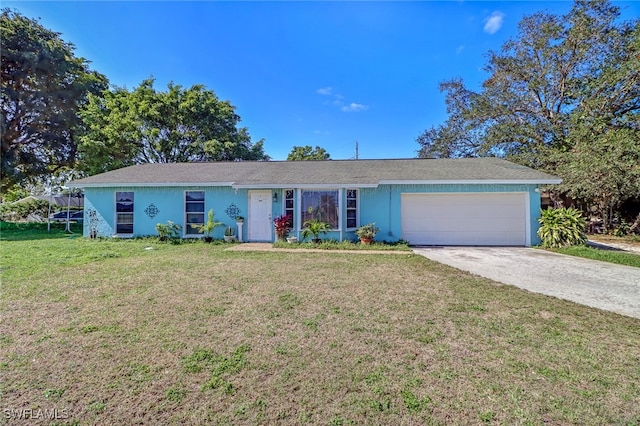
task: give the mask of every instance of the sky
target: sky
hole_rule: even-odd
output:
[[[317,2],[179,1],[3,1],[1,6],[15,9],[27,17],[37,19],[46,28],[61,33],[62,39],[76,46],[75,54],[88,60],[91,68],[106,75],[112,85],[134,89],[146,78],[155,77],[155,90],[165,91],[169,81],[187,88],[200,83],[223,100],[229,100],[242,120],[240,126],[247,127],[253,141],[264,138],[265,152],[274,160],[285,160],[293,146],[321,146],[335,159],[354,159],[357,141],[359,158],[415,158],[420,147],[415,139],[426,129],[443,123],[447,118],[444,97],[438,88],[440,82],[460,77],[470,89],[477,90],[488,75],[484,70],[487,52],[499,50],[506,40],[517,37],[517,23],[525,16],[541,11],[563,15],[573,6],[571,1],[473,1]],[[640,18],[640,1],[613,2],[622,9],[622,20]]]

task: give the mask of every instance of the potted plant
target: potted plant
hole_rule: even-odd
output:
[[[316,219],[311,220],[307,221],[303,224],[302,236],[303,240],[311,236],[313,237],[312,240],[315,244],[321,242],[319,235],[321,234],[325,234],[332,230],[332,226],[327,223]]]
[[[359,237],[362,244],[371,244],[371,243],[379,230],[379,228],[375,226],[375,223],[371,223],[364,225],[360,226],[355,232],[358,237]]]
[[[276,236],[278,241],[282,241],[285,240],[292,227],[292,223],[291,216],[287,215],[279,215],[274,220],[275,230]]]
[[[229,226],[225,229],[224,238],[225,242],[234,242],[236,239],[236,230],[230,226]]]
[[[219,226],[224,226],[224,223],[220,222],[214,222],[214,212],[212,208],[208,213],[208,217],[207,222],[202,225],[197,225],[196,228],[200,231],[205,233],[204,242],[210,243],[212,240],[211,234],[214,229]]]
[[[155,227],[159,237],[160,241],[172,240],[178,238],[180,232],[182,228],[181,225],[177,224],[170,220],[165,224],[161,223],[157,223]]]

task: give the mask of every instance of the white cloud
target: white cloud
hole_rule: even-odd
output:
[[[504,17],[503,13],[498,11],[494,11],[489,17],[485,19],[484,31],[490,34],[493,34],[500,30],[503,24]]]
[[[456,50],[456,55],[459,55],[463,50],[465,46],[463,45],[459,46]]]
[[[332,105],[337,108],[344,112],[356,112],[363,111],[369,108],[369,106],[353,102],[351,103],[345,104],[344,100],[344,96],[339,93],[335,92],[333,87],[328,86],[316,90],[317,94],[328,97],[323,103],[323,105]]]
[[[369,108],[367,105],[360,104],[356,103],[349,103],[351,104],[342,107],[341,110],[344,112],[356,112],[363,111]]]

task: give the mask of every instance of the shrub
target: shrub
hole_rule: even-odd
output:
[[[328,223],[320,221],[317,219],[314,219],[307,221],[303,224],[303,228],[301,236],[303,240],[309,237],[313,237],[313,242],[318,242],[321,240],[319,238],[320,234],[325,234],[331,231],[332,227]]]
[[[629,224],[624,220],[621,220],[618,227],[613,231],[613,235],[619,237],[623,237],[631,233],[631,228]]]
[[[161,241],[164,241],[168,239],[172,240],[178,238],[181,230],[182,229],[181,225],[175,223],[169,220],[166,224],[160,223],[156,223],[156,229],[158,233],[158,236]]]
[[[580,245],[586,243],[585,227],[586,221],[581,212],[572,208],[561,208],[557,209],[547,209],[542,211],[539,221],[541,225],[538,231],[538,235],[541,239],[542,246],[546,248],[557,248],[575,245]]]
[[[278,216],[274,219],[275,231],[278,240],[284,240],[289,233],[292,227],[292,220],[291,216],[287,215]]]
[[[375,223],[368,223],[370,224],[363,225],[358,228],[355,232],[358,237],[362,239],[373,239],[376,235],[379,230],[379,228],[375,226]]]
[[[13,222],[22,221],[35,221],[44,220],[47,218],[49,207],[49,201],[45,200],[29,200],[29,201],[6,203],[0,204],[0,218],[5,221]]]

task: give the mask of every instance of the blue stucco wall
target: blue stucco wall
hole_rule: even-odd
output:
[[[248,207],[248,189],[235,190],[229,187],[120,187],[118,188],[85,188],[85,218],[90,210],[95,210],[97,214],[99,236],[111,236],[115,234],[115,191],[134,191],[134,235],[156,235],[155,225],[160,222],[165,224],[169,219],[184,226],[184,191],[205,191],[205,212],[213,208],[216,220],[235,227],[235,221],[224,212],[232,203],[240,210],[239,215],[247,217]],[[540,240],[537,236],[538,222],[540,211],[540,196],[536,191],[537,185],[522,184],[518,185],[496,184],[442,184],[438,185],[381,185],[376,188],[359,188],[358,212],[360,225],[375,222],[380,230],[375,240],[397,241],[401,236],[401,193],[468,193],[491,192],[522,192],[528,194],[530,217],[530,240],[532,245],[538,244]],[[343,229],[326,234],[323,238],[358,240],[354,232],[344,228],[347,224],[343,221]],[[278,200],[272,203],[272,217],[284,214],[283,189],[273,189],[272,193],[278,193]],[[346,219],[346,191],[342,190],[341,217]],[[158,213],[155,217],[150,218],[144,210],[151,204],[156,206]],[[218,227],[213,234],[213,238],[222,238],[225,227]],[[298,235],[301,224],[296,216],[293,235]],[[89,235],[90,220],[85,220],[85,236]],[[243,230],[243,240],[247,242],[247,225]],[[296,209],[298,195],[296,191]]]
[[[92,208],[97,212],[98,220],[98,236],[113,236],[115,232],[115,193],[122,191],[134,191],[134,236],[157,235],[155,227],[156,223],[165,223],[170,220],[183,226],[185,219],[184,205],[185,191],[205,191],[205,221],[207,213],[210,209],[214,209],[215,221],[222,222],[229,226],[235,227],[235,221],[224,212],[232,203],[240,210],[238,214],[246,217],[247,207],[247,190],[236,190],[226,187],[119,187],[117,188],[85,188],[85,217]],[[215,238],[222,238],[226,227],[217,227],[211,235]],[[145,211],[152,204],[159,210],[154,217],[150,217]],[[84,228],[84,235],[88,237],[90,224],[87,219]],[[245,228],[243,234],[247,235]]]

